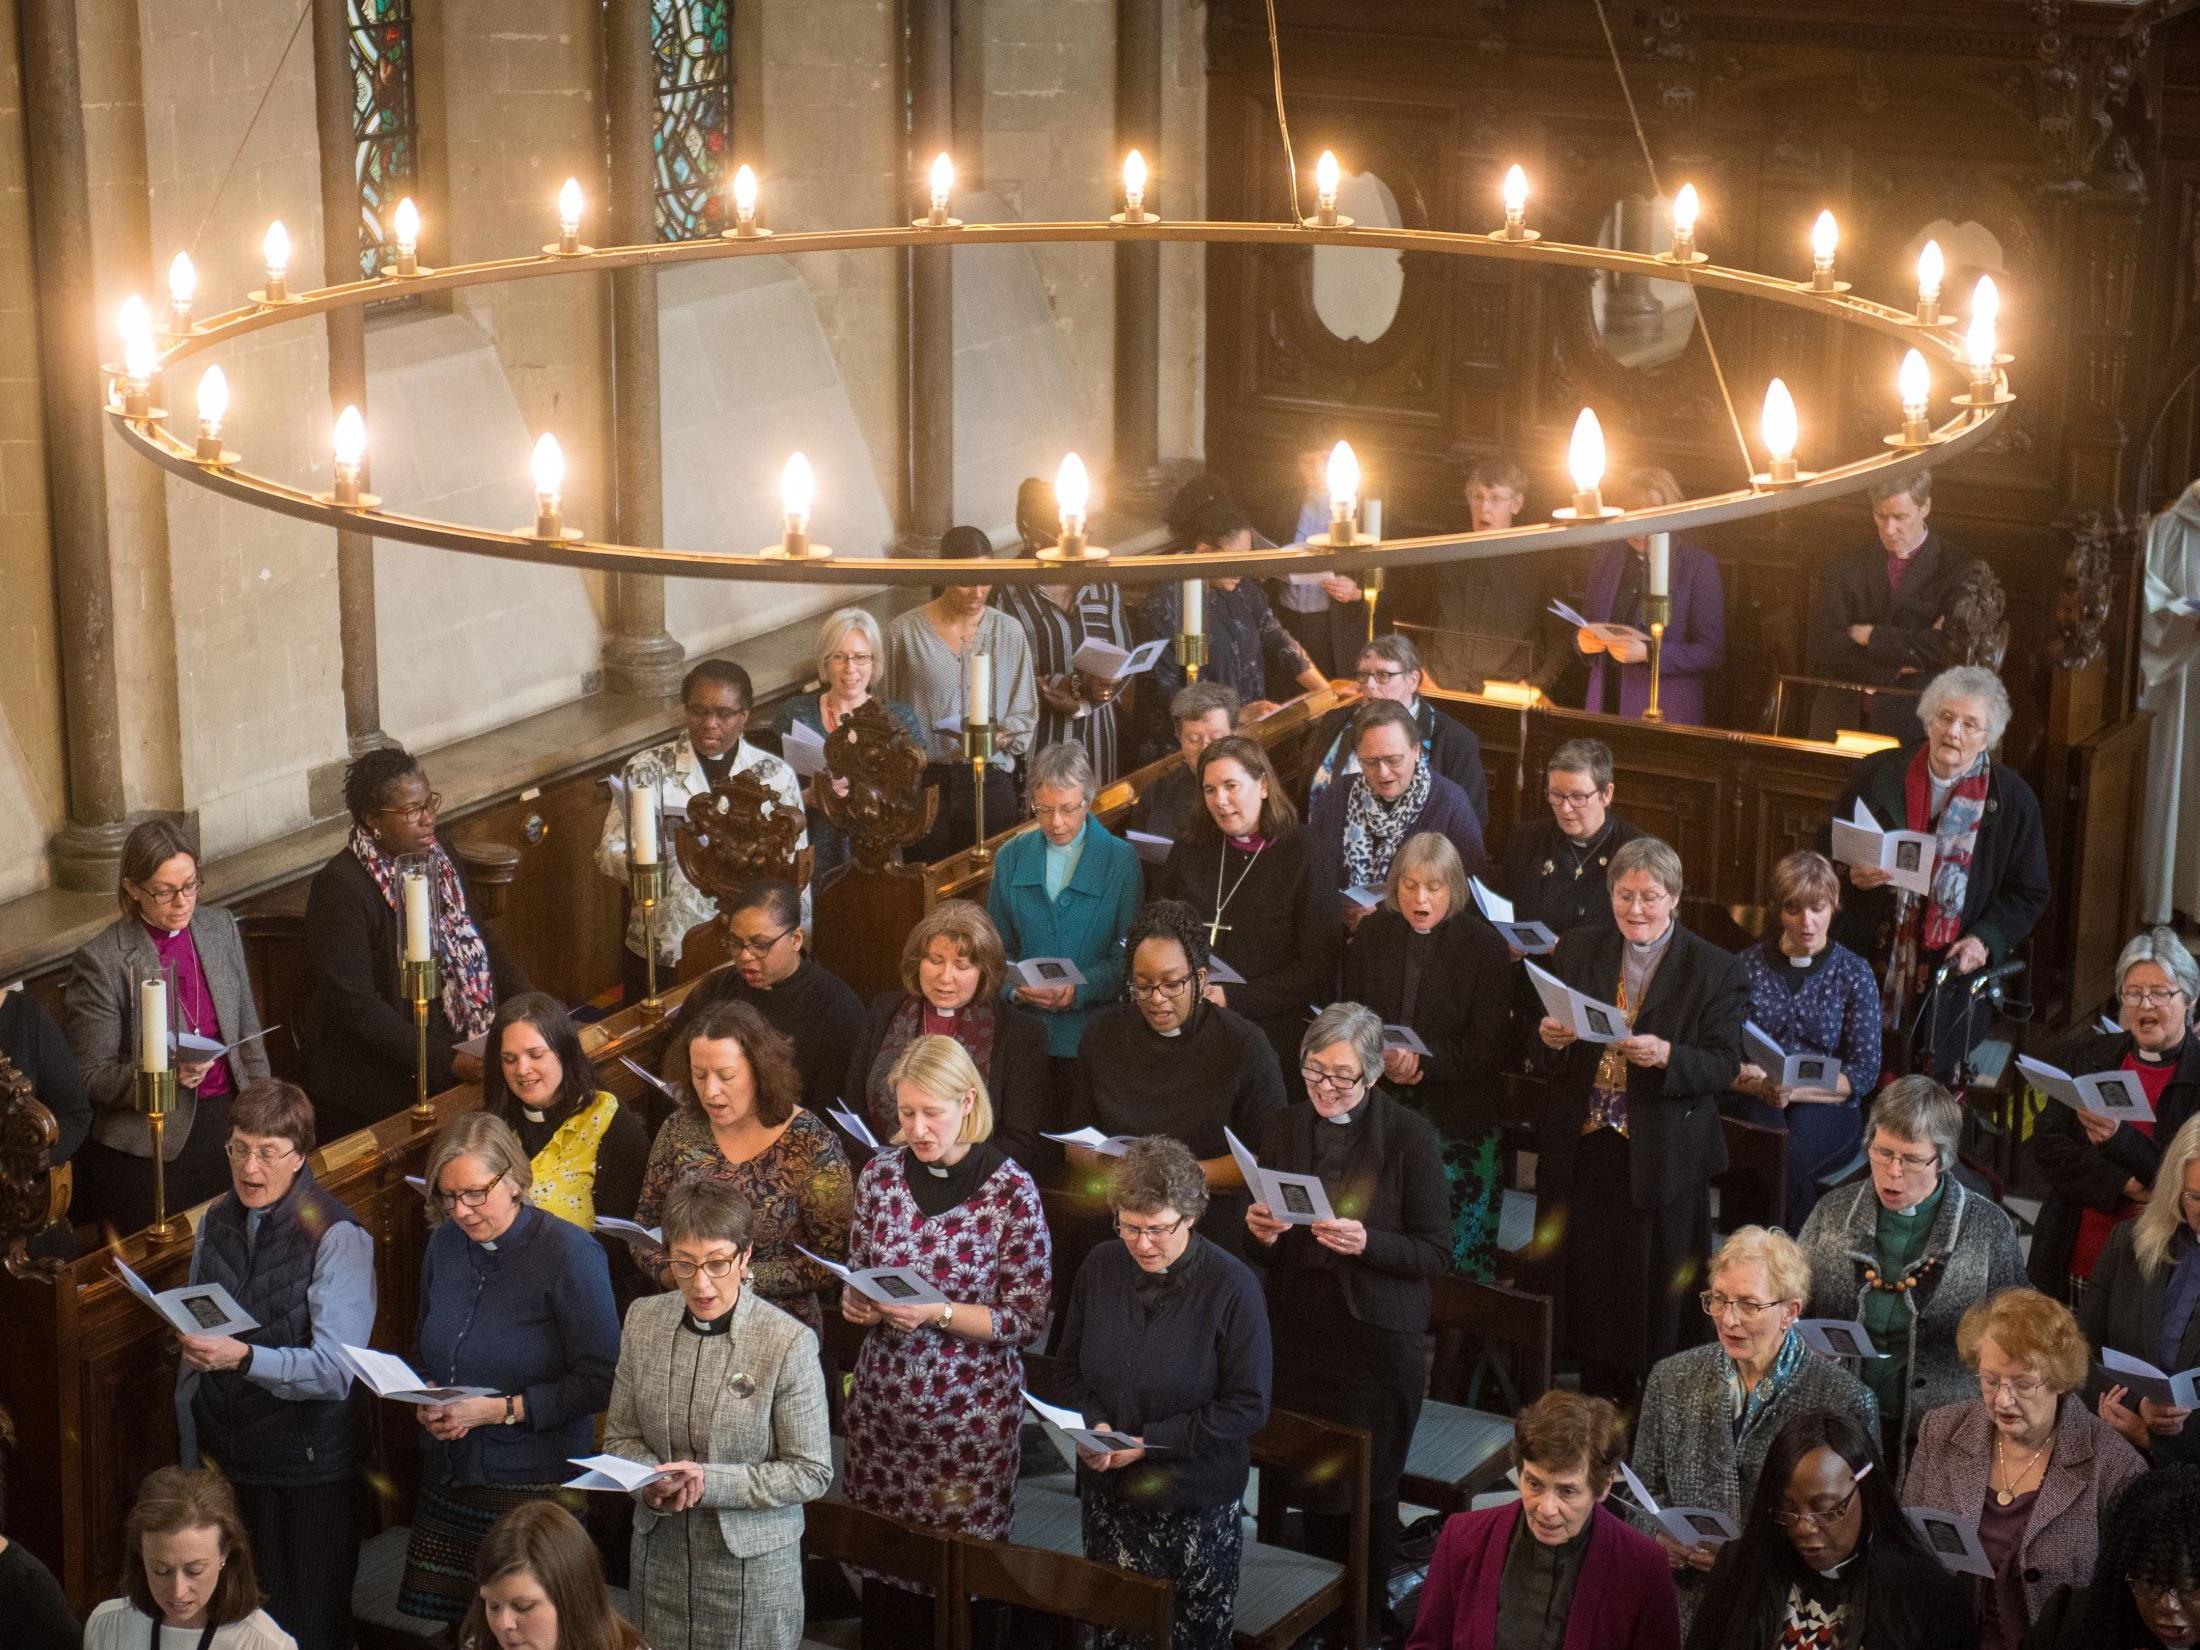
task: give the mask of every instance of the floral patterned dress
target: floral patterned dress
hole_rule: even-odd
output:
[[[830,1273],[795,1251],[796,1244],[836,1261],[846,1253],[853,1198],[853,1177],[848,1160],[829,1126],[800,1106],[777,1141],[748,1162],[730,1163],[717,1147],[707,1120],[698,1112],[684,1107],[663,1124],[649,1155],[635,1218],[643,1227],[658,1227],[666,1196],[677,1185],[700,1174],[733,1187],[751,1207],[754,1251],[750,1281],[759,1296],[821,1332],[818,1292],[830,1281]],[[636,1242],[633,1253],[644,1274],[655,1280],[667,1260],[664,1249]]]
[[[991,1308],[996,1339],[982,1343],[927,1326],[907,1334],[879,1325],[865,1339],[846,1411],[845,1498],[852,1504],[984,1539],[1005,1539],[1011,1524],[1023,1409],[1020,1348],[1036,1341],[1044,1325],[1050,1286],[1050,1240],[1036,1186],[1022,1167],[1005,1159],[968,1200],[927,1219],[907,1189],[902,1148],[890,1148],[875,1156],[860,1177],[849,1265],[856,1269],[887,1265],[910,1265],[952,1301]]]

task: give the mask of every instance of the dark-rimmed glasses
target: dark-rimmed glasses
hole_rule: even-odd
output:
[[[1330,1092],[1347,1092],[1362,1085],[1367,1080],[1364,1073],[1338,1073],[1309,1065],[1300,1067],[1301,1076],[1310,1087],[1318,1087]]]
[[[1823,1532],[1847,1515],[1860,1493],[1861,1483],[1860,1479],[1831,1507],[1823,1510],[1816,1508],[1795,1509],[1785,1507],[1773,1510],[1768,1515],[1773,1523],[1785,1529],[1792,1529],[1805,1523]]]
[[[272,1167],[297,1152],[298,1148],[292,1143],[251,1147],[232,1140],[224,1146],[225,1157],[234,1165],[242,1166],[247,1163],[256,1163],[264,1167]]]
[[[438,1202],[448,1211],[461,1206],[477,1210],[483,1207],[491,1194],[504,1177],[500,1173],[482,1186],[471,1188],[462,1188],[456,1191],[437,1191]]]
[[[1115,1230],[1126,1242],[1163,1241],[1173,1236],[1185,1226],[1188,1217],[1179,1216],[1175,1221],[1158,1225],[1127,1224],[1118,1216],[1112,1221]]]
[[[772,935],[743,938],[735,934],[729,938],[730,947],[735,954],[760,959],[769,954],[774,947],[796,930],[792,925]]]
[[[386,806],[376,811],[398,816],[404,819],[407,823],[417,825],[426,819],[438,816],[443,800],[439,793],[432,792],[422,801],[415,804]]]
[[[678,1280],[684,1282],[691,1281],[699,1271],[713,1280],[723,1279],[739,1265],[739,1256],[713,1256],[701,1262],[678,1259],[668,1261],[667,1270]]]
[[[1144,981],[1134,979],[1128,982],[1127,988],[1132,996],[1149,1000],[1172,997],[1184,991],[1192,984],[1193,976],[1187,975],[1171,979]]]

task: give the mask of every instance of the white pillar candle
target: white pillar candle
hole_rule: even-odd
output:
[[[1372,539],[1381,540],[1383,525],[1383,501],[1377,497],[1362,501],[1363,531]]]
[[[168,991],[164,978],[153,978],[141,982],[139,990],[140,1036],[140,1068],[148,1072],[163,1072],[169,1069]]]
[[[651,866],[660,862],[659,820],[654,787],[636,784],[629,795],[629,838],[631,863],[638,866]]]
[[[1655,597],[1669,596],[1670,535],[1659,531],[1648,536],[1648,595]]]
[[[405,959],[410,962],[425,962],[431,957],[428,883],[425,876],[417,873],[407,873],[403,879],[403,901],[405,932]]]
[[[1187,635],[1201,635],[1204,630],[1204,586],[1201,580],[1194,579],[1183,582],[1183,633]]]
[[[992,680],[990,653],[973,653],[970,658],[966,725],[975,726],[991,722],[991,702]]]

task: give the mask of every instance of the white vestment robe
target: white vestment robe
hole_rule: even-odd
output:
[[[2141,704],[2154,715],[2150,746],[2147,812],[2143,845],[2142,919],[2150,925],[2168,922],[2173,909],[2200,918],[2200,616],[2193,610],[2200,607],[2200,480],[2149,525],[2145,552],[2140,665]]]

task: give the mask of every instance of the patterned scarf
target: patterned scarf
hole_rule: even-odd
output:
[[[495,988],[486,947],[470,916],[456,866],[439,843],[431,850],[435,868],[437,921],[430,938],[431,952],[442,965],[441,999],[446,1018],[459,1042],[487,1033],[496,1009]],[[381,850],[361,827],[355,825],[349,843],[350,850],[371,875],[391,909],[403,915],[397,860]]]
[[[1786,1335],[1771,1367],[1752,1390],[1745,1391],[1737,1364],[1722,1353],[1722,1368],[1737,1440],[1748,1433],[1759,1417],[1778,1397],[1800,1368],[1808,1353],[1802,1338],[1791,1328]]]
[[[1954,784],[1937,824],[1930,819],[1932,788],[1927,746],[1918,748],[1905,775],[1905,830],[1934,832],[1936,857],[1929,900],[1905,889],[1897,892],[1894,947],[1883,993],[1883,1007],[1888,1025],[1898,1024],[1930,976],[1929,956],[1942,954],[1960,938],[1970,870],[1989,792],[1990,756],[1984,752]]]
[[[884,1141],[900,1128],[895,1097],[886,1079],[904,1051],[923,1034],[927,999],[920,993],[911,992],[889,1020],[881,1036],[879,1051],[865,1076],[865,1099],[874,1129]],[[964,1047],[980,1074],[989,1074],[998,1020],[994,1004],[980,995],[955,1013],[951,1036]]]
[[[1350,886],[1375,888],[1385,884],[1393,857],[1426,806],[1432,782],[1432,769],[1424,759],[1416,762],[1413,780],[1395,801],[1386,803],[1376,796],[1363,773],[1352,781],[1347,803],[1343,842],[1343,859]]]

